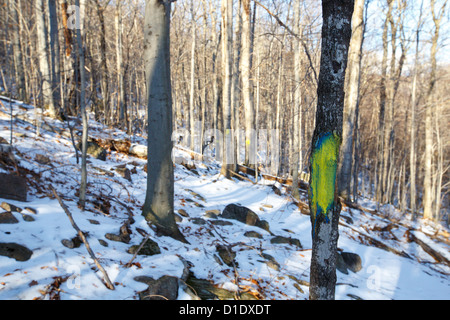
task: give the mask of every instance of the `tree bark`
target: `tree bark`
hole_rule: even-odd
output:
[[[11,25],[13,50],[15,71],[16,75],[16,86],[17,96],[20,101],[25,101],[27,95],[26,90],[25,75],[21,45],[19,22],[19,4],[17,0],[10,0],[9,3],[12,22]]]
[[[302,123],[302,111],[301,104],[302,100],[301,89],[302,57],[300,38],[294,38],[294,73],[295,71],[294,78],[295,82],[294,93],[293,135],[292,179],[293,181],[292,192],[292,196],[299,201],[300,197],[298,188],[299,174],[299,167],[302,171],[301,165],[302,161],[301,153],[302,145],[301,136],[300,138]],[[296,0],[294,15],[294,25],[297,35],[301,38],[302,34],[300,20],[301,0]]]
[[[252,43],[251,16],[250,0],[243,0],[242,47],[242,54],[240,62],[240,66],[242,78],[242,89],[245,120],[245,164],[252,166],[256,163],[256,156],[254,152],[256,143],[254,106],[253,101],[253,81],[251,77],[253,42]]]
[[[432,42],[430,54],[431,65],[430,76],[427,95],[427,104],[425,112],[425,161],[424,166],[425,172],[423,189],[424,188],[423,206],[424,218],[429,219],[433,219],[433,214],[432,205],[433,201],[432,180],[432,168],[433,146],[433,133],[432,120],[434,108],[432,100],[436,81],[436,77],[437,63],[436,58],[441,19],[445,11],[445,7],[447,2],[446,0],[437,15],[435,12],[435,0],[431,0],[431,13],[435,28],[432,37]]]
[[[232,73],[232,54],[233,42],[232,35],[233,25],[232,21],[233,17],[233,0],[222,0],[222,67],[223,89],[222,99],[223,119],[224,138],[223,145],[223,160],[221,172],[226,178],[231,178],[231,174],[230,171],[235,171],[236,164],[232,130],[232,103],[231,99]]]
[[[86,198],[87,180],[87,168],[86,168],[88,129],[88,119],[87,117],[85,96],[86,90],[85,62],[83,40],[83,33],[82,35],[84,25],[81,20],[85,17],[81,15],[76,18],[79,19],[80,27],[76,30],[77,39],[80,81],[81,86],[80,91],[80,108],[83,127],[82,132],[82,150],[81,177],[81,181],[79,195],[79,204],[83,211],[85,207]],[[81,7],[80,4],[80,0],[75,0],[75,5],[79,8],[81,12],[84,12],[85,0],[81,0]]]
[[[316,124],[312,140],[312,149],[310,159],[310,184],[308,192],[312,230],[312,252],[310,272],[310,299],[329,300],[335,297],[338,226],[340,211],[340,205],[337,198],[336,187],[336,177],[340,143],[342,138],[342,130],[344,99],[344,84],[347,61],[348,49],[351,36],[351,22],[354,5],[354,1],[342,1],[322,0],[322,17],[323,15],[321,58],[319,79],[317,92],[318,98],[316,116]]]
[[[146,72],[148,115],[149,119],[148,130],[148,157],[147,192],[142,214],[146,220],[153,223],[161,234],[166,235],[183,242],[187,242],[175,223],[174,208],[174,179],[173,164],[171,159],[172,145],[172,103],[170,73],[170,23],[171,1],[167,0],[146,0],[144,27],[144,60]]]
[[[340,160],[338,168],[338,195],[350,201],[353,156],[354,134],[357,110],[359,103],[360,72],[362,47],[364,31],[364,12],[365,0],[356,0],[352,20],[352,37],[350,42],[348,62],[346,74],[345,87],[346,85],[344,104],[342,143],[340,153]]]
[[[44,0],[35,0],[36,27],[38,48],[39,67],[39,71],[41,78],[42,88],[43,104],[45,109],[48,109],[51,117],[56,117],[56,110],[53,96],[52,87],[52,83],[51,72],[49,63],[49,59],[47,37],[47,29],[45,23],[45,11]]]

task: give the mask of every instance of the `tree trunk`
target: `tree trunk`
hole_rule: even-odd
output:
[[[416,200],[416,143],[415,139],[416,127],[416,108],[417,100],[416,96],[417,88],[418,64],[419,52],[419,42],[420,30],[423,24],[422,17],[423,0],[422,0],[420,9],[420,13],[416,33],[416,45],[414,63],[413,72],[413,76],[411,92],[411,114],[410,137],[410,209],[412,214],[413,220],[416,220],[417,213]]]
[[[27,96],[25,78],[25,73],[24,69],[21,45],[19,22],[19,12],[20,8],[17,0],[10,0],[9,7],[11,15],[12,23],[10,23],[12,32],[12,38],[14,61],[15,70],[16,78],[16,86],[17,96],[20,101],[25,101]]]
[[[96,0],[97,4],[97,14],[99,19],[100,27],[100,54],[101,60],[100,64],[101,72],[101,82],[102,104],[103,112],[106,124],[109,124],[110,120],[110,109],[109,101],[110,101],[108,71],[106,53],[106,32],[105,25],[104,12],[105,8],[100,4],[99,0]]]
[[[352,20],[352,37],[350,42],[348,64],[345,83],[346,88],[345,92],[344,107],[343,124],[342,143],[340,153],[340,160],[338,168],[338,194],[346,200],[350,200],[351,190],[352,170],[353,156],[354,134],[357,110],[359,103],[360,72],[362,47],[364,31],[364,12],[365,0],[356,0]]]
[[[189,106],[189,116],[190,122],[189,126],[190,130],[190,149],[194,151],[195,137],[195,78],[195,72],[196,74],[195,65],[196,38],[196,25],[194,9],[194,3],[192,0],[191,7],[191,58],[190,83]]]
[[[300,135],[301,131],[301,123],[302,119],[301,115],[302,111],[301,104],[302,99],[301,92],[301,82],[302,64],[301,43],[299,38],[294,38],[294,73],[295,84],[294,91],[293,137],[292,168],[292,178],[293,182],[292,189],[292,195],[297,201],[300,197],[298,188],[299,174],[299,168],[301,168],[301,153],[302,143]],[[296,0],[294,16],[294,26],[298,37],[302,37],[302,28],[300,24],[300,20],[301,0]]]
[[[242,79],[242,89],[245,120],[245,164],[252,166],[255,164],[255,155],[254,153],[256,141],[253,98],[253,81],[251,77],[252,59],[251,54],[252,56],[253,47],[251,29],[251,13],[250,0],[243,0],[242,37],[242,54],[240,62],[240,66]]]
[[[148,130],[148,157],[147,192],[142,214],[146,220],[152,222],[162,234],[184,242],[187,242],[175,223],[174,208],[174,179],[173,164],[171,159],[172,145],[171,137],[172,133],[172,105],[170,71],[170,23],[171,1],[167,0],[146,0],[144,31],[144,60],[146,73],[148,114],[149,119]]]
[[[42,87],[43,104],[45,109],[48,109],[51,117],[56,117],[56,110],[53,96],[52,87],[52,83],[51,72],[49,63],[49,59],[47,37],[47,29],[45,23],[45,13],[44,0],[36,0],[35,3],[36,25],[37,38],[38,46],[37,45],[39,64],[39,70],[41,79]]]
[[[81,86],[80,91],[80,108],[82,120],[83,127],[82,132],[82,152],[81,175],[81,181],[79,195],[79,204],[83,211],[85,207],[86,198],[87,180],[87,170],[86,166],[87,150],[88,128],[88,121],[86,109],[85,95],[86,89],[85,63],[83,41],[83,24],[81,20],[84,18],[83,15],[77,17],[77,19],[80,19],[80,28],[77,28],[76,35],[77,33],[77,40],[78,52],[80,79]],[[81,0],[81,7],[80,4],[80,0],[75,0],[75,5],[79,8],[82,13],[84,13],[85,0]]]
[[[122,33],[122,5],[121,1],[117,1],[116,6],[115,19],[116,39],[117,77],[117,83],[118,89],[117,96],[118,100],[117,104],[119,116],[118,118],[120,126],[126,125],[125,94],[124,84],[123,61],[123,56]]]
[[[383,157],[385,147],[384,142],[385,122],[386,89],[387,66],[388,44],[387,40],[389,23],[392,10],[393,0],[388,0],[389,7],[384,24],[382,40],[383,40],[383,52],[381,68],[380,91],[380,101],[379,122],[377,140],[378,147],[377,152],[377,160],[376,189],[376,199],[378,202],[378,206],[382,199],[386,182],[383,178],[385,175],[384,173],[386,169],[384,166]]]
[[[432,167],[433,145],[433,133],[432,120],[434,108],[433,105],[433,96],[436,79],[436,75],[437,65],[436,58],[438,41],[440,28],[440,23],[445,10],[445,8],[447,1],[445,1],[437,16],[435,12],[435,1],[431,0],[431,11],[433,20],[435,27],[433,35],[430,56],[431,64],[430,77],[427,95],[427,102],[425,114],[425,162],[424,167],[425,171],[424,184],[423,210],[425,219],[433,219],[432,201],[433,203],[432,178]]]
[[[50,52],[50,63],[52,71],[51,73],[52,79],[52,85],[53,97],[55,104],[59,103],[61,98],[60,89],[60,52],[59,39],[58,26],[56,6],[56,1],[52,0],[48,0],[49,16],[49,20]]]
[[[231,99],[232,73],[232,54],[233,42],[232,35],[233,25],[232,21],[233,15],[233,0],[222,0],[222,67],[223,89],[222,99],[223,119],[224,138],[223,145],[223,161],[221,170],[221,174],[228,178],[232,176],[230,172],[235,171],[236,164],[235,157],[235,151],[232,134],[232,103]]]
[[[317,92],[318,98],[316,116],[316,124],[312,141],[312,149],[310,159],[310,181],[308,193],[312,231],[312,252],[310,272],[310,299],[334,299],[335,295],[338,229],[340,209],[335,186],[340,143],[342,138],[342,130],[344,99],[344,86],[348,49],[351,36],[351,22],[354,5],[354,1],[342,1],[322,0],[322,12],[323,20],[320,71]]]

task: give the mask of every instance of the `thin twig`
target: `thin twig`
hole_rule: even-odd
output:
[[[125,264],[125,267],[131,267],[133,260],[134,260],[141,249],[145,244],[146,243],[150,236],[150,234],[147,234],[142,242],[136,251],[133,256],[128,263]]]
[[[59,196],[53,186],[50,186],[51,189],[53,193],[57,199],[59,201],[60,205],[65,212],[69,219],[72,225],[85,245],[87,250],[91,257],[94,261],[96,265],[103,274],[106,283],[106,287],[111,290],[115,289],[107,273],[103,267],[101,265],[92,250],[86,238],[83,233],[76,224],[72,216],[72,215],[65,204],[64,204]]]

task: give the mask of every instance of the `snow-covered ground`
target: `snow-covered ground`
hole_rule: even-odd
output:
[[[112,151],[108,153],[106,161],[89,158],[88,169],[88,208],[82,212],[76,205],[80,172],[70,138],[44,129],[36,136],[36,127],[26,122],[15,121],[13,128],[13,147],[19,166],[28,170],[30,184],[27,203],[5,199],[0,200],[21,208],[32,207],[37,214],[12,212],[18,223],[12,224],[0,224],[0,243],[18,243],[34,251],[31,258],[22,262],[0,255],[0,299],[48,299],[57,291],[60,299],[139,299],[138,292],[147,289],[147,285],[134,279],[138,276],[146,276],[157,279],[165,275],[181,277],[187,262],[196,278],[212,280],[217,286],[231,290],[251,291],[257,298],[278,300],[295,299],[308,299],[308,288],[311,247],[311,228],[309,216],[301,213],[283,186],[281,195],[276,195],[272,189],[272,181],[260,181],[256,184],[243,180],[228,180],[221,176],[218,164],[194,161],[197,170],[192,171],[179,164],[175,164],[175,212],[182,212],[178,226],[190,244],[185,244],[168,237],[157,236],[140,214],[146,190],[145,160]],[[336,299],[450,299],[450,266],[437,262],[414,242],[408,242],[407,232],[413,232],[415,236],[450,260],[448,230],[422,221],[410,222],[409,216],[392,209],[384,216],[345,207],[342,212],[338,247],[344,251],[358,254],[363,262],[360,272],[337,273]],[[55,188],[71,212],[76,223],[87,236],[90,246],[115,286],[115,290],[108,290],[103,282],[103,276],[89,255],[84,245],[71,249],[63,245],[61,241],[75,237],[76,233],[64,211],[50,191],[50,184]],[[217,224],[213,213],[204,214],[212,209],[221,212],[229,203],[237,203],[252,210],[269,223],[270,231],[233,220],[226,220],[232,224]],[[139,230],[147,232],[152,240],[158,243],[161,253],[150,256],[137,255],[131,266],[127,266],[133,255],[126,251],[133,245],[139,245],[145,237]],[[134,221],[130,226],[131,236],[129,243],[109,240],[104,234],[119,234],[119,229],[130,216],[126,206],[132,210]],[[125,138],[126,134],[91,122],[90,137]],[[4,107],[0,105],[0,137],[10,140],[9,105],[3,100]],[[227,245],[236,253],[234,269],[220,260],[216,249],[217,245]],[[397,252],[404,252],[402,256],[368,244],[367,236],[380,241]],[[20,103],[13,103],[14,113],[28,114],[31,120],[36,114],[33,107],[19,109]],[[123,165],[131,171],[131,181],[123,178],[114,169]],[[277,236],[299,240],[301,247],[293,243],[275,243],[271,241]],[[191,299],[180,286],[177,299]],[[46,118],[46,124],[62,128],[62,123]],[[374,202],[367,200],[360,202],[364,208],[374,208]],[[178,157],[191,158],[184,151],[174,149]],[[24,220],[24,214],[34,217],[33,221]],[[257,237],[249,237],[249,231],[256,232]],[[139,143],[145,143],[144,139],[134,138]],[[104,205],[107,209],[99,209],[98,204]],[[48,157],[49,161],[43,161],[42,156]]]

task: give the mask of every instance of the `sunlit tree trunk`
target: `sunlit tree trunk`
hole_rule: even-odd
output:
[[[323,19],[320,70],[317,93],[318,97],[316,116],[316,124],[312,140],[312,147],[310,159],[310,177],[308,194],[312,229],[312,251],[310,273],[310,299],[327,300],[334,299],[335,295],[338,230],[340,207],[336,190],[336,178],[339,155],[339,149],[342,137],[343,110],[344,104],[344,85],[348,51],[351,34],[351,22],[354,5],[354,1],[344,1],[322,0],[322,13]]]

